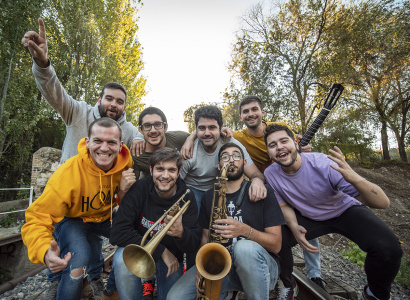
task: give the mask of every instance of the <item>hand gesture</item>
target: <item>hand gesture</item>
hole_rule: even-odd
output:
[[[344,156],[341,150],[336,146],[333,148],[336,150],[329,150],[330,154],[333,154],[327,157],[338,164],[338,166],[334,165],[330,165],[332,168],[341,173],[341,174],[346,181],[352,184],[354,184],[359,181],[363,178],[355,172],[349,165],[345,160]]]
[[[52,273],[56,273],[66,268],[71,258],[71,253],[69,252],[65,255],[63,259],[59,257],[60,251],[57,242],[53,240],[53,241],[50,242],[50,247],[47,251],[44,258],[44,261],[46,265]]]
[[[173,237],[176,237],[181,238],[183,234],[184,230],[182,223],[182,215],[180,215],[175,221],[172,226],[171,226],[167,232],[167,235],[169,235]],[[167,215],[164,220],[164,223],[167,224],[175,217],[173,216]]]
[[[245,236],[245,237],[249,234],[250,230],[250,226],[232,218],[227,218],[229,219],[216,219],[214,224],[212,226],[215,230],[215,232],[219,234],[224,238],[231,239],[231,238],[235,238],[239,236]]]
[[[22,45],[28,49],[31,55],[39,67],[44,68],[48,66],[48,60],[47,51],[48,53],[45,27],[44,23],[42,19],[38,19],[39,27],[39,35],[34,31],[27,31],[22,39]]]
[[[136,139],[134,140],[133,140],[130,148],[132,156],[136,156],[138,157],[144,152],[145,148],[145,142],[144,140]]]
[[[129,189],[136,181],[136,177],[132,168],[130,168],[122,172],[122,175],[120,183],[120,189],[118,193],[118,195],[122,200],[122,197],[126,194]]]
[[[295,238],[299,244],[303,249],[303,250],[314,253],[317,252],[319,252],[319,249],[310,244],[306,239],[305,235],[306,235],[307,230],[303,227],[299,225],[292,231],[292,232],[295,237]]]
[[[176,257],[175,257],[166,247],[161,256],[162,259],[167,266],[168,268],[168,272],[166,276],[167,277],[176,272],[178,269],[180,265]]]

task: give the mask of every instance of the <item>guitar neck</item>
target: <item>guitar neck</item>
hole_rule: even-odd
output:
[[[311,125],[306,132],[299,143],[300,146],[306,146],[311,140],[323,122],[326,118],[330,111],[330,110],[326,108],[322,108],[322,109],[319,114]]]

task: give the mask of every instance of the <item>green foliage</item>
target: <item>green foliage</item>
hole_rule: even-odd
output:
[[[398,273],[395,279],[398,283],[406,287],[410,287],[410,260],[407,258],[403,256],[401,262],[400,268]]]
[[[44,100],[36,87],[31,70],[32,61],[28,52],[19,42],[27,30],[38,31],[38,17],[45,19],[49,50],[48,54],[62,84],[73,98],[93,104],[97,101],[102,87],[107,81],[117,81],[124,85],[127,90],[127,119],[135,123],[135,116],[142,107],[141,98],[145,93],[145,80],[140,73],[143,67],[142,49],[137,36],[137,14],[140,1],[116,0],[112,1],[90,0],[59,1],[51,0],[18,0],[2,3],[0,15],[0,92],[0,187],[18,187],[30,182],[32,154],[40,148],[47,146],[61,148],[65,135],[65,125],[59,116]]]
[[[366,252],[362,251],[359,247],[358,245],[353,242],[349,242],[349,246],[350,245],[353,247],[350,249],[346,249],[342,251],[342,254],[344,258],[350,261],[355,263],[360,266],[364,266],[364,264],[366,256]]]
[[[4,228],[6,228],[14,226],[16,221],[16,217],[17,217],[16,213],[8,213],[0,219],[0,226]],[[16,210],[15,208],[11,208],[10,211],[12,211]]]

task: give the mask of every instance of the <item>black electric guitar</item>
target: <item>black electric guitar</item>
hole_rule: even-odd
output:
[[[327,97],[323,107],[319,114],[311,125],[303,136],[299,143],[300,146],[306,146],[310,141],[313,137],[321,125],[328,115],[331,110],[335,105],[339,98],[344,88],[341,84],[334,83],[332,86],[330,91]]]

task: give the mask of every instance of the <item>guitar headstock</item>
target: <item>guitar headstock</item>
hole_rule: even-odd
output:
[[[324,104],[324,107],[329,110],[330,110],[334,107],[340,96],[344,88],[341,84],[334,83],[332,86],[330,91],[328,95]]]

